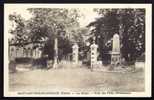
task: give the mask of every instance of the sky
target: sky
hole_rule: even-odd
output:
[[[80,18],[79,23],[80,21],[80,26],[83,27],[87,25],[91,22],[95,20],[95,18],[99,17],[97,13],[92,10],[94,9],[90,8],[83,8],[85,9],[80,9],[80,13],[84,14],[82,15],[84,16]]]

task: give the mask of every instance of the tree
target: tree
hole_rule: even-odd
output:
[[[30,12],[35,17],[32,17],[29,23],[29,27],[32,32],[31,33],[32,40],[41,39],[38,37],[48,37],[46,38],[50,37],[50,38],[55,36],[56,35],[61,35],[56,33],[59,33],[55,31],[66,31],[66,29],[75,25],[78,24],[77,19],[79,17],[77,13],[76,9],[71,9],[55,8],[30,8],[28,9]]]
[[[105,53],[111,50],[112,48],[112,38],[115,33],[118,33],[120,37],[121,47],[121,51],[122,57],[123,57],[128,61],[133,61],[143,53],[144,53],[145,49],[145,10],[143,9],[93,9],[96,11],[102,16],[95,21],[90,23],[88,26],[89,27],[93,26],[94,28],[91,32],[92,35],[93,33],[96,37],[96,40],[99,46],[99,50],[102,58],[104,61],[106,57]]]
[[[71,29],[73,27],[79,27],[78,18],[80,17],[78,13],[78,9],[74,9],[54,8],[30,8],[26,9],[32,14],[32,17],[30,19],[26,20],[21,17],[21,15],[14,14],[10,14],[9,19],[10,17],[10,21],[14,21],[15,25],[16,23],[16,28],[13,30],[12,28],[10,32],[16,36],[15,38],[19,41],[20,40],[22,41],[21,44],[23,44],[23,41],[23,40],[32,42],[33,43],[40,41],[44,41],[45,43],[43,50],[43,54],[48,54],[52,60],[53,52],[54,38],[57,37],[58,37],[59,40],[58,41],[59,46],[58,47],[61,52],[63,52],[64,55],[66,55],[70,52],[71,46],[71,42],[68,37],[67,39],[66,37],[69,33],[69,30],[67,29]],[[66,46],[67,48],[69,50],[66,50]]]
[[[85,52],[87,52],[86,41],[86,35],[88,34],[89,30],[88,28],[77,28],[76,30],[72,31],[72,37],[71,41],[73,41],[73,42],[78,44],[79,48],[79,59],[81,59],[85,58],[87,53]]]
[[[51,59],[53,59],[53,52],[54,38],[57,37],[58,39],[59,57],[60,58],[62,58],[62,54],[65,55],[66,55],[72,51],[70,51],[71,47],[71,41],[67,38],[66,37],[69,33],[68,29],[74,27],[78,27],[79,25],[78,20],[79,16],[78,11],[77,9],[73,9],[55,8],[29,8],[28,10],[33,16],[28,22],[28,30],[30,30],[30,32],[29,36],[32,42],[33,41],[38,41],[47,39],[46,46],[45,44],[44,50],[46,54],[50,55]],[[53,48],[50,48],[49,50],[49,46]],[[67,51],[66,49],[67,46]]]
[[[9,20],[11,21],[14,28],[13,28],[9,30],[12,35],[14,35],[15,39],[15,43],[19,45],[16,46],[23,46],[23,43],[27,41],[28,41],[28,39],[26,35],[27,35],[28,31],[25,29],[27,29],[26,24],[27,24],[25,19],[22,17],[21,16],[21,15],[14,13],[9,15]]]

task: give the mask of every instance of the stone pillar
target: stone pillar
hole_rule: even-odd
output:
[[[111,59],[111,63],[112,65],[116,65],[121,64],[120,61],[120,39],[118,34],[115,34],[113,37],[112,48]]]
[[[97,55],[98,57],[97,52],[98,45],[97,45],[94,43],[90,46],[91,50],[91,66],[92,70],[94,66],[95,67],[97,64]]]
[[[77,44],[74,44],[72,48],[73,52],[72,53],[73,64],[78,64],[78,50],[79,48]]]

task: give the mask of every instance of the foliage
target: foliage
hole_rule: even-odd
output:
[[[89,27],[93,26],[94,28],[91,32],[92,35],[93,33],[96,37],[96,42],[97,42],[99,46],[99,50],[103,60],[104,60],[106,52],[111,51],[112,47],[112,38],[115,33],[118,33],[120,37],[121,47],[121,51],[122,57],[123,57],[128,61],[135,61],[135,59],[143,53],[145,52],[145,10],[143,9],[93,9],[99,14],[102,16],[95,21],[90,23],[88,26]]]
[[[34,40],[39,40],[42,38],[48,38],[48,40],[46,44],[44,50],[45,48],[45,53],[46,53],[51,57],[49,58],[53,59],[54,43],[54,38],[57,37],[58,37],[58,50],[59,50],[58,54],[59,59],[62,59],[63,55],[66,55],[71,52],[71,44],[68,38],[66,38],[68,32],[67,28],[68,29],[74,26],[78,26],[79,25],[77,21],[78,17],[77,9],[70,9],[56,8],[52,9],[48,8],[29,8],[31,9],[27,9],[35,16],[30,20],[33,21],[29,23],[29,27],[31,31],[32,29],[31,39]]]
[[[15,43],[16,43],[20,44],[17,46],[23,46],[23,43],[28,40],[27,36],[26,36],[28,32],[27,32],[26,28],[27,30],[26,24],[27,24],[24,18],[22,17],[21,16],[21,15],[14,13],[9,15],[9,20],[12,21],[12,25],[14,28],[13,30],[13,28],[9,30],[12,35],[14,35],[15,39]]]
[[[78,13],[78,9],[73,9],[55,8],[29,8],[27,9],[32,15],[32,17],[28,20],[23,20],[21,16],[19,15],[10,15],[10,20],[15,22],[16,24],[16,28],[13,32],[14,35],[21,34],[26,36],[27,38],[24,40],[30,41],[33,43],[39,41],[44,41],[44,43],[43,54],[47,54],[49,57],[49,58],[53,59],[54,47],[54,40],[57,36],[58,40],[58,46],[61,57],[63,55],[61,54],[67,55],[71,50],[71,44],[69,38],[65,37],[69,34],[69,29],[73,27],[79,27],[78,18],[80,17]],[[23,40],[24,39],[20,38],[16,40],[20,40],[19,39]],[[19,29],[21,30],[17,31],[19,27]]]
[[[29,23],[29,27],[32,32],[31,31],[32,35],[31,36],[32,40],[41,39],[39,38],[45,37],[49,37],[49,35],[51,39],[51,37],[55,37],[55,35],[61,35],[56,33],[59,33],[56,31],[67,31],[65,30],[69,27],[71,27],[75,24],[78,24],[76,20],[78,17],[76,13],[76,10],[74,9],[68,10],[68,9],[52,8],[54,9],[48,8],[29,8],[28,10],[31,12],[34,17],[32,17]]]

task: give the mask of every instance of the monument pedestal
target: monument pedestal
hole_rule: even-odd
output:
[[[112,52],[111,57],[111,65],[120,65],[120,52]]]

